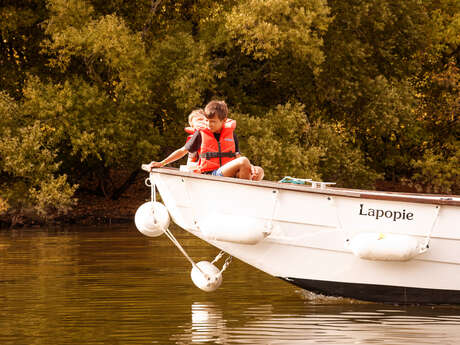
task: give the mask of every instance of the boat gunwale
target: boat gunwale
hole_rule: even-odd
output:
[[[405,193],[381,191],[350,189],[335,187],[328,187],[324,189],[314,187],[306,185],[301,185],[262,180],[263,181],[254,181],[227,177],[215,176],[190,172],[183,172],[176,168],[164,167],[166,168],[155,168],[149,173],[155,173],[179,176],[190,178],[210,180],[238,184],[256,186],[264,188],[271,188],[320,194],[334,196],[341,196],[366,199],[396,201],[429,204],[456,206],[460,206],[460,200],[451,200],[454,198],[460,198],[460,196],[452,195]]]

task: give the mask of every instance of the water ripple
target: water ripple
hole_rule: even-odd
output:
[[[235,260],[225,273],[223,285],[216,292],[207,294],[194,287],[190,280],[190,265],[166,238],[150,239],[140,235],[131,225],[107,228],[70,228],[63,231],[52,229],[0,232],[0,345],[45,345],[57,343],[61,345],[138,344],[262,344],[285,345],[310,344],[388,344],[396,345],[417,344],[456,344],[460,342],[460,306],[414,306],[404,307],[361,302],[349,299],[327,297],[308,293]],[[198,261],[213,258],[219,251],[177,229],[173,230],[190,255]]]

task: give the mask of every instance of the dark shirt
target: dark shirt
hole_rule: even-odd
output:
[[[201,131],[196,131],[192,136],[190,140],[186,143],[184,147],[189,153],[193,153],[197,152],[200,148],[201,147],[202,139],[200,132]],[[233,131],[233,136],[235,144],[235,152],[239,154],[239,145],[237,137],[237,135]],[[220,133],[213,133],[217,141],[221,140],[220,139]]]

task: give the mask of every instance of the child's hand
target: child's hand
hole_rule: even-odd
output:
[[[159,168],[163,167],[163,164],[161,162],[157,162],[153,161],[149,164],[150,171],[154,168]]]

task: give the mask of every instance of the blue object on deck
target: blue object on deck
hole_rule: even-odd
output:
[[[306,184],[306,183],[311,181],[311,179],[306,179],[296,178],[288,176],[286,176],[278,182],[282,183],[286,183],[301,184]]]

